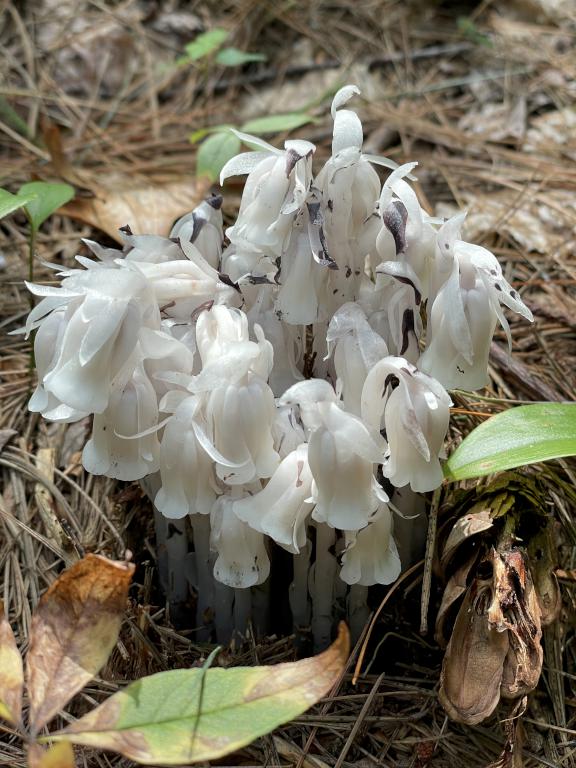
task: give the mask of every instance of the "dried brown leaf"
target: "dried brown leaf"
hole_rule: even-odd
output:
[[[494,711],[499,701],[504,661],[509,649],[508,632],[497,632],[488,621],[487,610],[491,600],[492,582],[475,580],[469,589],[460,609],[444,658],[439,696],[441,703],[451,719],[473,725],[482,721]]]
[[[123,177],[108,184],[106,188],[100,187],[94,189],[94,198],[76,198],[61,209],[60,213],[79,220],[103,231],[118,242],[122,242],[119,231],[121,227],[128,225],[135,234],[145,233],[167,236],[174,221],[181,216],[190,211],[202,200],[207,190],[205,183],[187,179],[163,184],[138,186]]]
[[[436,622],[435,641],[442,647],[446,647],[448,640],[448,636],[446,630],[446,621],[451,608],[462,596],[466,592],[468,577],[472,568],[476,563],[476,558],[472,556],[465,564],[455,571],[446,585],[437,617]]]
[[[61,574],[44,595],[33,618],[27,662],[27,684],[30,701],[30,729],[35,734],[102,668],[116,642],[121,625],[134,566],[126,562],[115,562],[101,556],[90,554]]]
[[[465,514],[457,520],[452,529],[445,544],[441,559],[441,564],[443,570],[447,565],[458,549],[468,538],[491,528],[493,524],[489,509],[484,509],[476,513]]]
[[[5,615],[3,603],[0,599],[0,717],[17,726],[21,719],[22,696],[24,679],[22,658],[16,644],[15,638],[10,625]]]

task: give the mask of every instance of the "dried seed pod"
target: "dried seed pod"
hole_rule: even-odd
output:
[[[535,688],[540,677],[543,661],[541,618],[541,611],[538,597],[529,568],[524,570],[524,582],[522,586],[517,574],[518,554],[522,557],[521,563],[524,564],[522,553],[514,552],[501,555],[508,568],[512,581],[516,581],[515,601],[507,613],[506,619],[509,626],[509,634],[510,648],[505,661],[501,689],[501,695],[505,698],[517,698],[525,695]]]
[[[473,582],[466,595],[457,617],[452,635],[444,658],[439,696],[441,703],[451,719],[473,725],[481,722],[493,712],[499,701],[504,662],[509,650],[509,637],[507,631],[499,632],[488,621],[488,609],[492,601],[492,580],[477,580]]]
[[[556,564],[555,549],[550,523],[531,539],[528,550],[532,575],[541,610],[541,626],[546,627],[553,623],[560,615],[562,600],[558,581],[554,569]]]

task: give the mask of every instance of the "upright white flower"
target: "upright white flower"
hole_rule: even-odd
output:
[[[231,587],[238,588],[246,588],[263,583],[269,576],[270,564],[262,533],[256,531],[237,517],[233,510],[235,498],[224,494],[218,498],[211,511],[211,547],[218,555],[214,568],[214,575],[217,580]]]
[[[362,153],[363,132],[360,120],[355,112],[341,107],[354,95],[361,92],[354,86],[345,86],[336,93],[331,108],[334,124],[332,148],[332,155],[321,170],[314,182],[320,193],[322,201],[323,229],[326,245],[325,249],[339,269],[330,271],[328,278],[329,285],[326,294],[326,301],[332,313],[344,302],[357,300],[364,276],[366,245],[359,249],[358,242],[364,234],[365,221],[371,216],[380,193],[380,180],[371,163],[397,168],[396,163],[389,160]]]
[[[387,585],[393,583],[401,573],[401,564],[395,541],[392,535],[392,516],[389,508],[386,503],[381,503],[373,517],[366,527],[358,531],[347,531],[345,536],[346,548],[342,556],[342,566],[340,574],[343,581],[351,585],[371,586],[377,584]]]
[[[261,150],[243,153],[230,160],[223,168],[221,174],[221,183],[230,176],[248,174],[236,223],[227,232],[231,245],[224,254],[222,269],[235,281],[249,274],[272,274],[276,271],[275,260],[281,257],[290,236],[290,231],[297,212],[303,207],[310,187],[312,158],[315,148],[313,144],[300,140],[286,140],[284,152],[258,138],[235,132],[246,144],[258,146]]]
[[[256,493],[234,502],[233,509],[238,518],[249,524],[252,529],[268,535],[275,541],[289,551],[297,555],[306,544],[306,521],[313,507],[309,499],[311,493],[312,475],[308,465],[307,444],[302,444],[282,461],[264,488]]]
[[[221,210],[222,202],[222,195],[211,195],[192,211],[181,218],[175,223],[170,233],[170,238],[177,238],[187,257],[189,252],[195,256],[197,250],[214,270],[219,268],[222,251],[222,245],[224,237],[223,228],[223,218]]]
[[[439,459],[443,450],[443,443],[448,428],[450,399],[443,387],[431,377],[418,371],[414,365],[400,357],[387,357],[375,365],[367,376],[362,395],[362,417],[365,423],[375,429],[384,428],[388,445],[388,452],[382,466],[383,473],[397,488],[409,484],[414,491],[424,492],[432,490],[441,484],[443,477]]]

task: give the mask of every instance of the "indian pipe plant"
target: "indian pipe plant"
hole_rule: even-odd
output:
[[[198,599],[190,625],[203,628],[199,637],[226,641],[250,619],[259,631],[265,631],[272,602],[268,580],[272,560],[290,569],[289,598],[295,632],[310,628],[316,649],[327,647],[335,620],[346,616],[356,635],[366,620],[368,587],[395,582],[426,535],[423,494],[439,487],[443,478],[441,459],[450,416],[450,389],[474,390],[486,386],[489,347],[498,322],[510,337],[504,306],[530,321],[533,317],[489,250],[462,240],[463,212],[445,221],[424,212],[412,185],[416,163],[401,164],[362,152],[363,130],[357,114],[345,106],[359,89],[347,85],[334,96],[332,154],[319,170],[314,166],[315,145],[305,140],[287,140],[281,149],[251,135],[235,132],[249,150],[229,160],[221,171],[221,183],[233,176],[247,176],[235,224],[223,232],[222,197],[213,195],[174,225],[169,237],[133,233],[124,226],[122,251],[85,241],[93,256],[78,256],[76,268],[54,267],[58,286],[27,285],[39,301],[27,317],[26,334],[33,334],[38,383],[28,407],[48,420],[69,423],[93,415],[92,433],[81,458],[88,472],[126,481],[140,481],[154,503],[164,585],[174,606],[185,601],[191,587]],[[383,184],[376,169],[386,169]]]

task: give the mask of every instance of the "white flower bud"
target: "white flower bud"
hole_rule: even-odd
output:
[[[257,532],[237,517],[233,510],[235,497],[224,495],[219,497],[212,508],[211,517],[211,548],[219,554],[214,566],[214,575],[217,580],[231,587],[238,588],[246,588],[263,583],[269,576],[270,564],[262,533]]]
[[[443,387],[432,378],[420,372],[405,359],[397,357],[387,357],[373,367],[368,374],[362,395],[362,416],[365,423],[374,429],[384,428],[388,445],[388,453],[382,467],[383,475],[399,488],[409,483],[414,491],[423,492],[433,490],[441,484],[443,476],[439,460],[448,426],[451,401]]]

